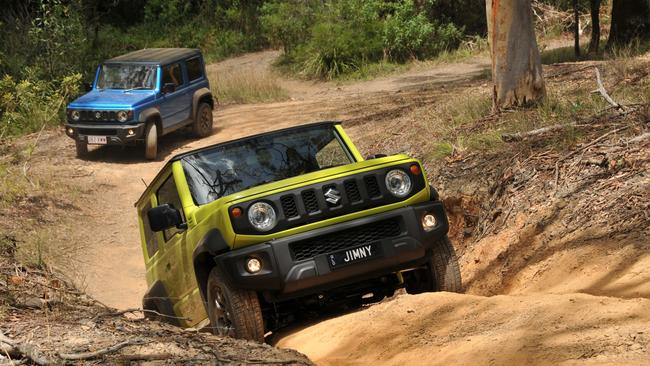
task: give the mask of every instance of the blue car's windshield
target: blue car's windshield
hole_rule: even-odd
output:
[[[353,162],[351,155],[343,143],[332,125],[317,125],[286,131],[272,133],[224,144],[183,157],[182,163],[190,190],[197,204],[205,204],[226,195],[232,194],[251,187]]]
[[[156,82],[156,66],[152,65],[130,64],[106,64],[101,66],[97,86],[98,89],[127,89],[131,90],[136,89],[154,89]]]

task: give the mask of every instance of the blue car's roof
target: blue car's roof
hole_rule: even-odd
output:
[[[149,48],[135,51],[107,60],[103,63],[141,62],[159,64],[165,64],[185,58],[200,55],[200,49],[180,48]]]

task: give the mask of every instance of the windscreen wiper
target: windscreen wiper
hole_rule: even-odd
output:
[[[124,94],[125,93],[135,90],[149,89],[149,87],[141,86],[140,87],[136,87],[124,90]]]

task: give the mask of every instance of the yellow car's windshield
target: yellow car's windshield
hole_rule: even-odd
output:
[[[190,190],[196,203],[200,205],[208,203],[221,197],[252,187],[336,166],[348,164],[354,161],[352,156],[341,140],[333,125],[316,125],[297,129],[287,130],[256,136],[246,139],[224,144],[183,157],[181,161],[185,172]]]

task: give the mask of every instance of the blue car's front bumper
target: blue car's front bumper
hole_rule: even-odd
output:
[[[75,124],[65,123],[65,130],[67,135],[79,142],[89,143],[88,136],[102,136],[106,137],[106,145],[123,145],[133,143],[137,140],[143,138],[145,123],[115,124],[98,124],[94,123],[90,124],[76,123]]]

